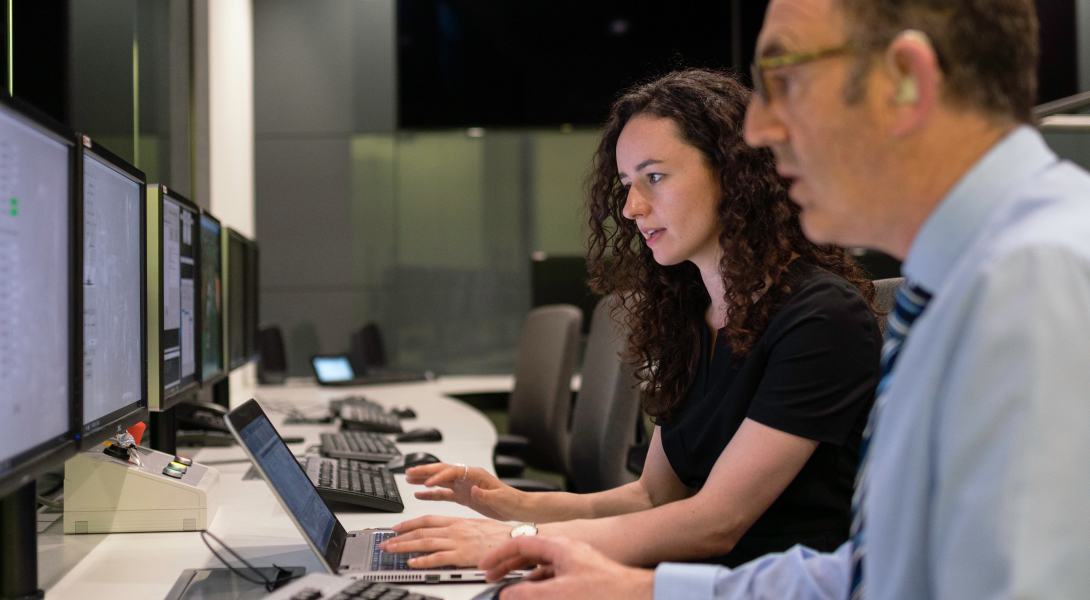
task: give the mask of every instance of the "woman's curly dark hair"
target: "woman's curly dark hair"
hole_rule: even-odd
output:
[[[621,311],[630,329],[627,359],[635,365],[638,378],[645,383],[643,401],[645,410],[657,420],[668,420],[686,395],[697,366],[701,330],[710,298],[696,266],[687,261],[669,267],[657,264],[634,222],[621,215],[628,194],[618,177],[615,148],[622,129],[637,114],[671,119],[683,141],[699,150],[718,177],[721,196],[717,207],[722,226],[719,242],[723,255],[718,269],[724,282],[727,319],[724,337],[736,361],[747,356],[790,291],[793,283],[787,265],[795,259],[823,268],[852,282],[871,304],[875,293],[872,283],[840,247],[817,245],[805,239],[799,224],[799,207],[788,199],[786,182],[776,173],[772,152],[748,146],[743,139],[743,120],[751,92],[730,75],[714,71],[697,69],[678,71],[628,90],[613,105],[587,180],[590,237],[587,256],[591,287],[600,294],[619,293]]]

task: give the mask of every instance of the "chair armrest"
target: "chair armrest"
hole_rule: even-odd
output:
[[[509,434],[500,434],[495,447],[495,454],[526,458],[525,457],[529,450],[530,444],[529,439],[524,436]]]
[[[498,454],[494,456],[494,466],[497,476],[501,478],[517,478],[521,476],[526,466],[525,462],[520,458]]]
[[[553,484],[545,482],[529,479],[501,479],[502,482],[516,489],[527,492],[554,492],[563,491],[559,487]]]

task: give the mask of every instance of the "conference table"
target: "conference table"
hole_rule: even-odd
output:
[[[235,407],[253,397],[260,403],[283,437],[304,437],[305,443],[288,445],[296,455],[319,443],[319,433],[336,431],[336,425],[282,425],[290,409],[319,416],[326,408],[330,399],[360,394],[387,407],[409,407],[418,417],[403,421],[403,428],[435,427],[443,433],[442,442],[397,444],[402,453],[426,451],[449,463],[462,463],[491,470],[493,450],[497,438],[494,426],[481,412],[449,395],[511,391],[512,376],[459,376],[438,378],[432,381],[344,388],[320,387],[310,382],[291,382],[278,386],[261,386],[231,381],[231,404]],[[116,600],[121,599],[159,600],[165,598],[184,569],[222,568],[196,532],[132,533],[65,535],[58,514],[39,515],[39,582],[48,599]],[[195,449],[188,453],[196,462],[215,467],[220,473],[219,508],[208,529],[255,566],[302,566],[310,573],[324,570],[264,481],[260,478],[243,480],[251,466],[239,446]],[[389,527],[404,520],[430,514],[463,517],[481,517],[474,511],[453,503],[418,501],[412,493],[420,487],[407,485],[404,474],[394,475],[406,510],[401,513],[370,512],[362,509],[336,512],[346,530]],[[413,591],[450,600],[468,600],[485,588],[484,584],[458,583],[405,586]]]

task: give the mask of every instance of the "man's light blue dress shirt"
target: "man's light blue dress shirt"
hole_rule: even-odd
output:
[[[874,600],[1090,599],[1090,174],[1056,157],[1035,129],[1024,126],[1013,131],[987,153],[946,196],[919,231],[903,266],[905,275],[935,295],[908,336],[892,375],[887,401],[872,442],[872,477],[864,508],[867,522],[866,598]],[[846,599],[850,572],[850,542],[831,555],[796,546],[786,553],[766,556],[733,570],[705,565],[662,564],[655,573],[655,599]]]

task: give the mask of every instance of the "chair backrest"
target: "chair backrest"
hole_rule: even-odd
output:
[[[877,318],[881,333],[884,337],[887,326],[887,319],[888,313],[892,311],[895,303],[895,290],[903,283],[904,277],[878,280],[874,280],[875,292],[875,302],[876,308],[884,314],[878,316]]]
[[[377,324],[372,322],[365,325],[356,330],[351,336],[349,357],[357,376],[366,373],[368,367],[385,367],[387,364],[383,341]]]
[[[637,428],[643,427],[637,383],[633,367],[620,357],[627,346],[628,328],[613,320],[613,308],[618,300],[617,296],[609,296],[600,300],[593,313],[582,368],[581,383],[573,411],[570,446],[570,479],[579,493],[590,493],[611,489],[636,480],[636,476],[626,468],[628,450],[640,441]]]
[[[263,383],[280,383],[284,381],[287,371],[287,365],[285,348],[281,331],[276,325],[260,329],[257,335],[257,348],[259,357],[258,366],[258,380]]]
[[[568,428],[571,405],[571,381],[576,365],[582,318],[581,310],[572,305],[550,305],[531,310],[522,328],[515,368],[515,384],[508,403],[509,429],[511,433],[527,437],[530,442],[526,458],[529,465],[535,468],[554,471],[567,472],[569,432]]]

